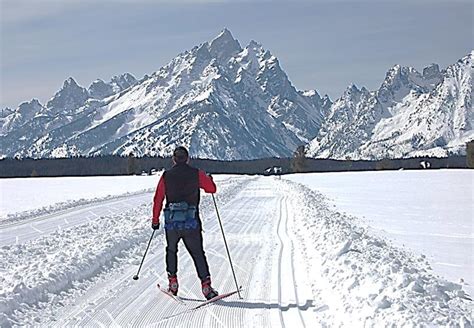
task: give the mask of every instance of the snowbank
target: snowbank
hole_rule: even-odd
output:
[[[446,170],[388,171],[325,173],[317,173],[286,175],[285,179],[300,183],[327,196],[332,204],[335,204],[338,210],[360,218],[370,226],[378,234],[388,238],[397,246],[406,247],[420,255],[425,255],[436,273],[441,275],[451,281],[458,282],[464,281],[463,286],[468,293],[474,296],[474,232],[473,228],[474,206],[472,196],[474,176],[474,170]]]
[[[314,295],[323,295],[323,299],[328,300],[329,310],[323,313],[334,326],[345,325],[351,322],[356,326],[372,326],[376,327],[389,325],[404,326],[434,325],[471,327],[472,302],[463,290],[461,285],[444,280],[434,275],[425,257],[420,257],[393,246],[383,238],[375,236],[356,219],[332,210],[327,203],[324,196],[302,185],[282,180],[280,184],[281,191],[288,196],[294,218],[293,231],[301,238],[307,260],[307,268],[313,277],[312,286]]]
[[[74,228],[55,232],[46,237],[41,238],[25,244],[4,246],[0,250],[1,268],[4,273],[0,285],[0,309],[4,316],[8,317],[15,311],[20,311],[24,305],[32,305],[51,300],[51,294],[58,294],[73,287],[75,283],[91,277],[110,267],[113,261],[133,246],[142,243],[148,234],[150,206],[143,206],[136,210],[137,215],[131,219],[128,213],[118,217],[103,217],[94,222],[81,225]]]

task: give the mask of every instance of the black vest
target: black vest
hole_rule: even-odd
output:
[[[176,164],[174,167],[166,171],[163,175],[165,183],[166,204],[184,201],[191,205],[198,207],[200,199],[199,178],[199,170],[186,164]]]

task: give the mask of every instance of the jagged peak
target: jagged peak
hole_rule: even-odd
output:
[[[119,75],[115,75],[111,78],[111,82],[120,81],[120,80],[133,81],[137,81],[137,79],[131,74],[127,72]]]
[[[465,56],[459,59],[458,62],[459,63],[467,64],[470,63],[472,67],[472,65],[474,60],[474,50],[473,50]]]
[[[35,114],[40,111],[43,107],[39,101],[38,99],[34,98],[32,100],[21,103],[15,112],[20,113],[18,114],[24,115],[25,118],[30,118]]]
[[[398,88],[401,85],[407,85],[405,86],[411,85],[414,79],[416,80],[423,79],[423,76],[415,68],[408,66],[404,66],[397,64],[390,68],[387,72],[384,80],[380,88],[390,88],[393,86]]]
[[[259,48],[263,48],[262,44],[252,39],[249,43],[246,48],[252,48],[256,49]]]
[[[96,85],[101,84],[99,85],[106,84],[106,82],[99,78],[97,79],[92,82],[91,83],[89,87],[89,90],[92,86]]]
[[[217,40],[236,41],[231,32],[231,31],[226,28],[224,28],[216,37],[209,42],[209,44],[211,44]]]
[[[362,90],[357,87],[354,83],[351,83],[345,90],[341,98],[339,99],[349,100],[353,100],[357,98],[361,95],[362,91]]]
[[[34,98],[29,101],[22,102],[19,106],[20,107],[35,105],[38,106],[42,106],[38,99]]]
[[[235,54],[241,51],[242,49],[239,42],[234,38],[229,30],[226,28],[215,38],[207,43],[209,52],[218,59],[225,61],[231,58]]]
[[[69,77],[64,81],[63,86],[63,88],[69,87],[71,86],[75,86],[73,87],[79,86],[73,77]]]
[[[31,98],[30,104],[34,104],[37,105],[42,106],[42,105],[38,99],[37,98],[33,98],[32,100]]]
[[[352,83],[346,88],[346,92],[360,92],[361,90],[353,83]]]
[[[428,79],[436,77],[440,75],[440,72],[439,65],[435,63],[433,63],[423,68],[422,74],[423,78]]]

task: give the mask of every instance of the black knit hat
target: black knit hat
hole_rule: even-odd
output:
[[[181,146],[179,146],[174,150],[173,155],[174,159],[176,163],[185,163],[188,159],[189,155],[188,151],[185,147]]]

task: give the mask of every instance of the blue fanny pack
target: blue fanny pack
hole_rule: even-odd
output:
[[[164,209],[165,225],[165,230],[184,230],[195,229],[199,226],[196,217],[197,207],[184,202],[179,202],[177,203],[171,203]]]

